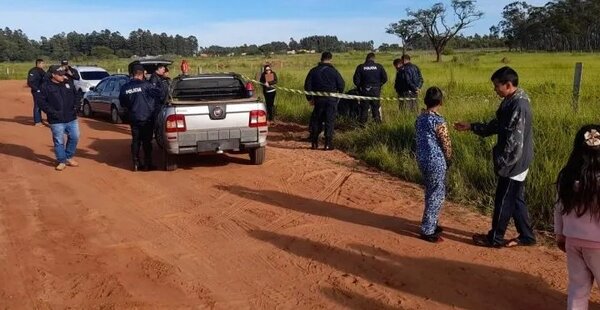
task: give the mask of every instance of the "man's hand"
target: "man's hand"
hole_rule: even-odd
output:
[[[457,122],[455,123],[454,124],[454,128],[458,131],[467,131],[471,130],[471,126],[470,123],[466,122]]]

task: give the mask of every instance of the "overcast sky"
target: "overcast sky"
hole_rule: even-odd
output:
[[[10,1],[5,1],[0,19],[0,26],[23,30],[32,39],[38,40],[42,36],[49,37],[57,33],[74,31],[82,33],[106,29],[119,32],[126,38],[131,31],[139,28],[157,33],[178,34],[185,36],[193,35],[197,37],[200,45],[204,47],[212,45],[237,46],[244,44],[262,44],[274,41],[289,42],[290,37],[297,39],[312,35],[336,35],[341,41],[374,41],[376,47],[383,43],[399,43],[396,37],[385,33],[385,28],[391,23],[406,17],[406,9],[426,8],[437,2],[449,4],[449,0],[438,1],[426,0],[413,1],[395,0],[263,0],[254,2],[237,0],[219,1],[210,0],[198,1],[173,0],[167,1],[121,1],[113,0],[91,1],[58,0],[48,1],[34,1],[30,0]],[[502,8],[513,0],[480,0],[475,4],[485,15],[470,28],[464,34],[488,34],[490,27],[500,21]],[[543,5],[548,1],[526,0],[531,5]]]

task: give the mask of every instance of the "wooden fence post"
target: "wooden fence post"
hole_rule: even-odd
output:
[[[581,62],[577,62],[575,66],[574,80],[573,89],[573,108],[575,112],[576,110],[577,112],[579,103],[580,93],[582,78],[583,65]]]

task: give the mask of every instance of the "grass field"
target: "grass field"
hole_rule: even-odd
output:
[[[413,62],[421,68],[425,81],[425,88],[435,85],[440,87],[446,92],[446,101],[442,112],[450,124],[459,120],[482,121],[492,118],[500,101],[493,91],[489,78],[494,71],[505,64],[500,60],[505,59],[520,75],[520,86],[528,92],[531,98],[534,112],[535,160],[527,181],[527,197],[534,222],[538,228],[549,229],[552,222],[555,178],[570,152],[574,134],[581,125],[598,122],[600,114],[600,60],[595,54],[583,54],[511,53],[499,52],[468,52],[445,56],[443,63],[435,63],[433,54],[424,52],[412,54]],[[383,102],[384,125],[371,125],[366,128],[339,132],[336,137],[336,145],[372,165],[404,179],[417,182],[421,181],[413,152],[415,115],[399,112],[398,102]],[[491,163],[491,148],[495,141],[493,137],[482,139],[470,134],[452,132],[455,160],[448,177],[450,196],[454,201],[471,203],[486,212],[492,207],[495,180]],[[264,61],[270,61],[279,78],[279,86],[301,89],[307,71],[318,62],[319,55],[276,55],[269,59],[258,57],[228,57],[188,59],[193,72],[233,71],[255,77]],[[303,96],[279,91],[276,100],[280,119],[306,124],[311,110]],[[356,66],[364,60],[365,53],[334,54],[333,64],[340,70],[346,82],[346,90],[352,88],[352,75]],[[575,62],[584,62],[583,83],[579,110],[575,113],[571,105],[571,99],[574,67]],[[33,65],[28,63],[0,63],[0,79],[24,79],[27,71]],[[393,83],[395,72],[391,64],[393,59],[399,54],[378,54],[377,61],[385,66],[391,81],[384,86],[383,96],[394,96]],[[96,63],[113,73],[126,70],[129,60],[91,61],[72,60],[71,63]],[[175,59],[173,75],[177,74],[180,59]]]

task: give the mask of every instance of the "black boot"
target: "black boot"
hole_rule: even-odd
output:
[[[331,140],[330,139],[326,139],[326,141],[324,149],[325,151],[329,151],[334,150],[333,144]]]
[[[139,162],[139,160],[133,160],[133,162],[132,171],[136,172],[141,170],[141,166]]]
[[[144,170],[147,171],[152,171],[157,169],[157,168],[153,163],[152,158],[151,156],[147,156],[145,161]]]
[[[312,141],[311,144],[311,149],[316,150],[314,149],[318,149],[318,140],[316,141]]]

